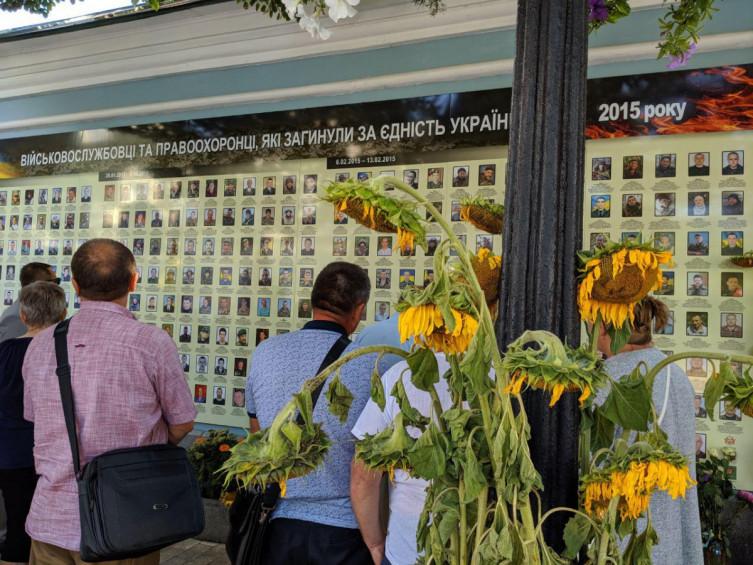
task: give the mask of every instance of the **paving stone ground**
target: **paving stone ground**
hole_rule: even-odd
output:
[[[229,561],[226,555],[224,545],[190,539],[179,543],[162,550],[160,562],[161,565],[229,565]]]

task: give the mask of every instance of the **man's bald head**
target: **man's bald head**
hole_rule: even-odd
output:
[[[113,301],[126,296],[130,289],[131,281],[136,270],[135,260],[133,255],[127,247],[117,241],[102,238],[90,240],[79,247],[72,259],[71,265],[73,277],[78,287],[78,295],[84,299],[99,301]]]

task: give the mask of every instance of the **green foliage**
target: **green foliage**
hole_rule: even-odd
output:
[[[669,56],[677,58],[682,58],[691,50],[693,45],[698,43],[703,26],[713,15],[718,10],[714,6],[716,0],[687,0],[671,1],[664,0],[667,12],[658,19],[660,40],[658,44],[658,58]],[[608,10],[608,18],[604,21],[593,20],[589,22],[589,31],[595,31],[607,24],[614,23],[631,14],[630,0],[605,0],[605,4]]]
[[[347,419],[354,396],[347,387],[342,383],[339,370],[335,377],[331,382],[327,390],[326,397],[328,404],[329,410],[333,415],[337,416],[340,422],[344,423]]]
[[[719,519],[725,502],[730,497],[734,495],[734,487],[727,477],[728,470],[731,466],[734,459],[735,451],[726,447],[720,450],[712,449],[707,452],[707,458],[696,461],[696,472],[698,483],[698,494],[702,534],[705,543],[714,540],[721,542],[729,554],[729,541]]]
[[[376,403],[380,410],[384,411],[386,403],[385,393],[383,383],[378,371],[376,369],[372,371],[371,377],[370,398]]]
[[[217,473],[230,456],[232,447],[238,442],[239,438],[226,430],[211,430],[196,439],[187,450],[188,458],[196,472],[202,497],[216,499],[220,496],[224,479],[223,474]]]
[[[719,372],[707,380],[704,390],[704,398],[709,416],[713,421],[716,408],[720,400],[730,404],[739,409],[750,409],[753,405],[753,378],[750,366],[740,377],[735,373],[728,361],[722,361]]]
[[[409,450],[413,445],[415,441],[407,432],[405,428],[405,419],[403,413],[398,413],[390,427],[375,435],[368,435],[356,444],[355,456],[371,469],[383,471],[399,468],[404,469],[408,467],[408,460],[407,455]]]
[[[602,408],[601,412],[604,417],[625,430],[647,431],[651,409],[651,393],[647,387],[639,364],[632,373],[612,382],[610,393]]]
[[[245,9],[249,9],[251,8],[274,19],[289,21],[290,19],[284,4],[281,0],[237,0],[235,1]]]
[[[245,442],[237,444],[232,451],[232,457],[226,461],[221,469],[227,473],[226,485],[235,479],[244,486],[258,484],[264,487],[271,482],[282,482],[308,473],[321,464],[331,444],[320,423],[313,423],[311,394],[309,388],[303,388],[278,414],[270,427],[255,433],[249,434]],[[299,412],[303,422],[302,426],[297,421]]]
[[[697,44],[704,23],[712,18],[713,14],[719,10],[714,7],[715,0],[680,0],[680,2],[668,3],[667,13],[659,19],[660,37],[658,58],[668,55],[676,57],[680,57],[691,49],[691,44]]]
[[[439,382],[439,375],[438,364],[435,355],[431,350],[422,348],[416,348],[406,360],[411,370],[411,383],[418,389],[424,391],[430,391],[435,384]]]
[[[566,547],[562,555],[569,559],[576,559],[581,548],[589,539],[591,535],[592,523],[588,518],[581,514],[577,514],[569,519],[564,530],[563,536]]]

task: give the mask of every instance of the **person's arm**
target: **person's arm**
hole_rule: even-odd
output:
[[[381,565],[384,556],[385,546],[385,533],[382,529],[380,522],[380,495],[381,473],[369,470],[361,461],[354,460],[351,465],[351,482],[350,493],[352,506],[364,541],[370,552],[375,565]]]
[[[190,421],[182,424],[168,425],[168,443],[175,445],[178,445],[183,438],[189,433],[191,432],[194,426],[194,422]]]
[[[154,352],[160,352],[154,355],[154,379],[157,396],[168,433],[168,443],[177,445],[192,429],[197,412],[185,377],[176,346],[172,339],[164,331],[159,331],[153,334]]]

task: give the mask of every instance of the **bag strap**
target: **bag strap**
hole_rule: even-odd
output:
[[[269,483],[264,490],[262,497],[262,513],[261,520],[266,520],[267,516],[274,510],[281,493],[279,483]],[[345,349],[351,342],[346,335],[341,334],[337,341],[332,345],[315,374],[319,374],[324,369],[338,359]],[[312,393],[312,414],[326,381],[326,378]],[[300,413],[298,413],[296,420],[299,425],[303,425],[304,421]]]
[[[76,477],[80,476],[80,468],[79,447],[76,429],[74,402],[71,381],[71,369],[68,356],[67,336],[69,327],[70,319],[62,320],[55,328],[54,333],[55,351],[57,364],[56,375],[57,373],[65,422],[71,449],[73,464]]]

